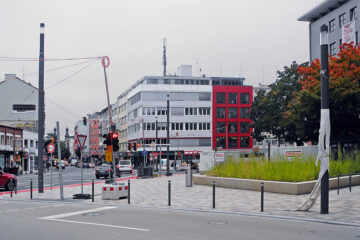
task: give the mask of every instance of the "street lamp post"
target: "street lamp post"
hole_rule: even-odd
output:
[[[158,145],[157,147],[158,143],[158,125],[157,116],[156,119],[155,123],[156,137],[156,154],[158,150]],[[156,162],[156,171],[158,171],[158,156],[159,156],[158,154],[155,160]]]

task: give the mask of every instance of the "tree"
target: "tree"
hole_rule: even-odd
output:
[[[267,94],[265,91],[259,91],[253,102],[252,109],[251,118],[253,121],[254,134],[253,135],[256,140],[260,141],[264,138],[263,133],[266,132],[276,136],[278,138],[282,138],[288,141],[295,142],[293,141],[299,142],[300,139],[296,137],[298,129],[296,127],[293,123],[289,122],[284,118],[284,114],[289,110],[288,107],[293,98],[295,93],[301,89],[299,82],[298,64],[294,61],[289,67],[285,66],[282,71],[277,71],[277,78],[276,82],[270,85],[270,90]],[[308,66],[308,63],[300,64],[303,67]]]
[[[344,44],[340,47],[340,51],[336,57],[330,57],[329,62],[329,102],[331,126],[331,139],[333,142],[342,141],[359,141],[360,137],[360,49],[359,45]],[[310,66],[301,66],[297,69],[300,75],[299,83],[301,88],[295,95],[288,107],[289,110],[284,115],[289,122],[304,130],[301,134],[300,137],[306,140],[317,142],[320,120],[320,62],[317,58]]]

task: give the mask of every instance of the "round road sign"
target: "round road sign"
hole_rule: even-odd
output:
[[[53,153],[55,150],[55,145],[51,143],[47,145],[47,150],[49,153]]]

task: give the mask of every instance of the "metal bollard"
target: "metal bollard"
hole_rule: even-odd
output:
[[[352,176],[353,175],[349,174],[349,190],[351,193],[352,181]]]
[[[17,194],[17,181],[15,181],[15,194]]]
[[[337,193],[339,196],[339,189],[340,185],[339,187],[340,183],[340,175],[338,175],[337,188]]]
[[[94,179],[92,179],[92,202],[94,202]]]
[[[128,204],[130,204],[130,180],[128,180]]]
[[[13,196],[13,188],[12,187],[10,192],[11,194],[11,199]]]
[[[168,180],[168,206],[171,206],[171,180]]]
[[[265,211],[264,210],[264,184],[262,181],[261,186],[261,212]]]
[[[214,210],[215,208],[215,185],[216,187],[215,183],[216,184],[214,180],[212,185],[213,187],[213,203],[212,201],[213,205],[212,203]]]
[[[51,170],[51,181],[49,182],[51,182],[50,186],[51,184],[51,192],[52,190],[52,176],[53,170]]]
[[[33,197],[33,186],[32,179],[30,179],[30,199],[34,198]]]

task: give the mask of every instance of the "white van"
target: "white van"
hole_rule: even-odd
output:
[[[74,158],[73,158],[70,163],[71,166],[75,166],[75,164],[76,164],[78,160]]]

